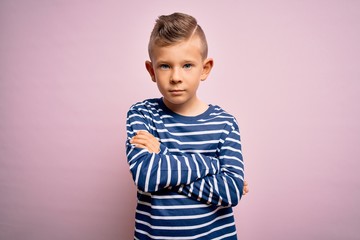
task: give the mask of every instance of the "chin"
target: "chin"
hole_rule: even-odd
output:
[[[166,101],[171,104],[176,105],[181,105],[186,103],[187,101],[186,99],[182,99],[178,98],[179,99],[174,98],[176,99],[172,98],[165,98]]]

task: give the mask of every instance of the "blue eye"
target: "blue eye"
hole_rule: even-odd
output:
[[[166,64],[161,64],[160,67],[160,69],[166,70],[170,68],[170,66]]]
[[[192,64],[185,64],[184,67],[186,69],[190,69],[192,66]]]

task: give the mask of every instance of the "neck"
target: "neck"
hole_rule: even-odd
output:
[[[164,98],[163,97],[163,101],[166,106],[171,110],[176,113],[183,116],[196,116],[201,114],[205,112],[208,108],[208,104],[207,104],[199,99],[198,98],[193,101],[180,104],[175,104],[168,101]]]

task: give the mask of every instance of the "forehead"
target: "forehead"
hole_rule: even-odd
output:
[[[154,45],[153,44],[151,57],[152,61],[165,61],[170,60],[172,61],[188,59],[195,60],[202,59],[202,55],[203,49],[201,41],[198,37],[194,37],[187,40],[182,41],[166,46],[159,46],[155,44]]]

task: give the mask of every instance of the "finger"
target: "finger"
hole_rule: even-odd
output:
[[[246,195],[249,191],[248,185],[247,181],[244,181],[243,190],[243,195]]]
[[[147,148],[149,152],[155,152],[155,153],[159,152],[159,143],[150,141],[146,139],[133,138],[131,141],[131,143],[137,145],[135,144],[139,144],[146,147]]]
[[[136,141],[144,141],[142,142],[140,143],[148,142],[150,146],[151,145],[155,147],[159,147],[159,141],[154,137],[150,134],[141,134],[134,136],[131,141],[133,142]]]
[[[131,144],[137,148],[144,148],[148,150],[150,152],[155,152],[154,148],[151,146],[139,143],[133,143]]]
[[[136,134],[136,135],[140,135],[151,136],[153,137],[153,135],[149,133],[150,132],[143,130],[139,130],[141,131],[137,131]]]
[[[158,140],[155,136],[150,133],[146,131],[140,130],[142,131],[139,131],[137,132],[137,136],[142,136],[150,138],[155,140],[158,141]]]
[[[157,141],[146,137],[142,137],[136,136],[134,137],[133,137],[132,141],[140,141],[147,142],[152,143],[150,142],[154,143]]]
[[[150,152],[158,153],[160,150],[160,144],[158,140],[153,135],[148,132],[144,130],[141,130],[136,133],[136,134],[131,140],[130,142],[136,144],[134,143],[138,143],[144,145],[148,150]]]
[[[137,143],[133,143],[134,147],[138,148],[147,149],[148,152],[153,153],[159,153],[160,149],[155,147],[141,144]]]
[[[143,135],[138,135],[134,136],[131,140],[132,141],[143,141],[155,143],[158,142],[155,138],[151,138],[147,136]]]
[[[146,146],[151,145],[150,141],[149,141],[146,139],[137,138],[133,138],[130,142],[133,144],[139,144],[144,145]]]
[[[137,138],[144,139],[154,140],[155,142],[156,138],[150,134],[138,133],[140,134],[136,134],[133,138]]]
[[[248,190],[244,189],[243,191],[243,195],[246,195],[248,192]]]
[[[246,183],[246,189],[248,193],[249,191],[249,186],[247,182]]]
[[[146,149],[148,148],[144,145],[140,144],[133,144],[133,146],[135,146],[137,148],[146,148]]]

